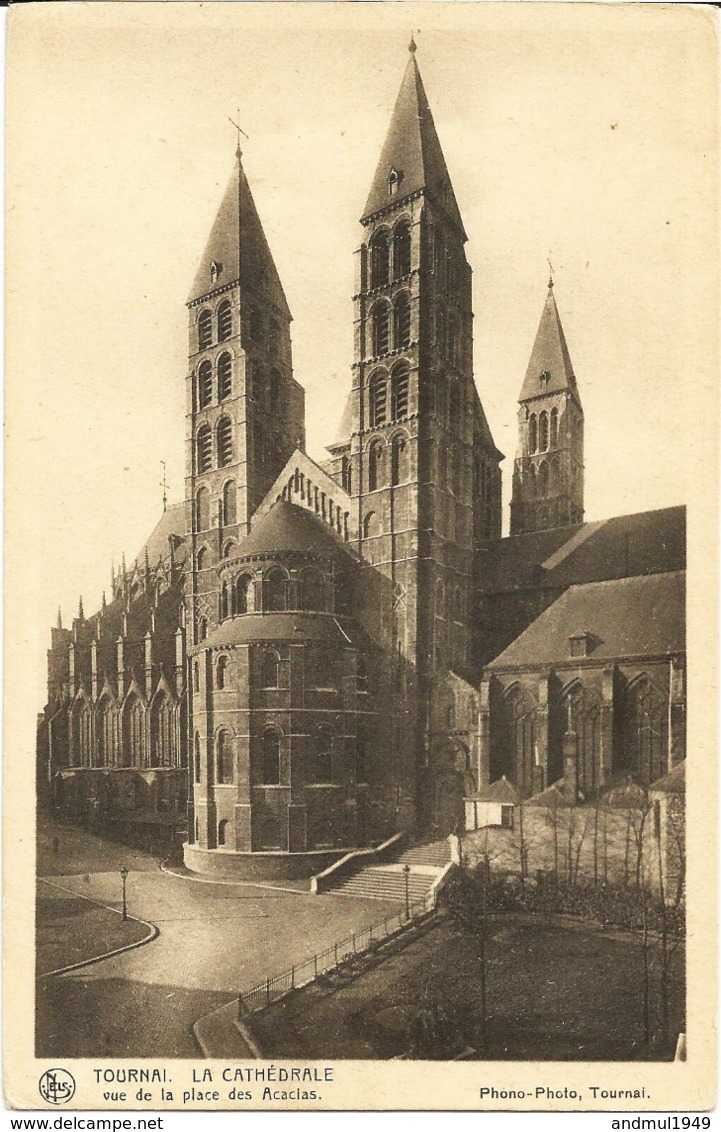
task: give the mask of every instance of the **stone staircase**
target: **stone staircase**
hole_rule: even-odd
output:
[[[425,899],[429,894],[435,882],[450,861],[450,849],[446,840],[432,843],[419,844],[397,852],[392,859],[385,863],[365,866],[350,874],[340,878],[328,891],[333,895],[390,901],[403,905],[406,898],[406,881],[405,866],[409,866],[408,883],[408,895],[412,904]]]

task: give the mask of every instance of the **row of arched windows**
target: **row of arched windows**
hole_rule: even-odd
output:
[[[221,402],[231,396],[232,390],[232,356],[227,352],[223,352],[218,358],[214,372],[213,363],[207,359],[201,362],[194,378],[194,402],[196,409],[201,410],[211,405],[213,401],[214,385],[216,391],[217,401]]]
[[[329,724],[319,724],[311,735],[312,749],[306,758],[306,783],[323,784],[335,782],[339,768],[334,765],[334,732]],[[257,777],[262,785],[280,785],[282,778],[281,744],[284,737],[280,728],[270,725],[264,729],[260,739],[259,757],[256,764]],[[214,776],[218,785],[231,785],[234,781],[234,763],[233,742],[231,733],[223,727],[218,733],[215,740],[214,763]],[[356,737],[355,750],[355,781],[366,782],[368,775],[368,737],[366,731],[360,731]],[[201,735],[196,731],[194,738],[194,775],[196,783],[201,781]]]
[[[333,655],[322,650],[309,650],[305,653],[306,665],[306,684],[309,688],[328,687],[335,687],[336,681],[335,661]],[[261,654],[257,669],[257,677],[260,687],[264,689],[275,689],[281,687],[281,656],[275,649],[265,648]],[[361,654],[357,654],[355,679],[357,692],[365,693],[369,691],[369,673],[365,659]],[[221,655],[215,665],[214,677],[216,689],[223,690],[227,687],[229,658],[225,655]],[[200,665],[197,659],[193,665],[193,686],[196,693],[200,692]]]
[[[391,372],[389,389],[389,376],[386,370],[375,370],[370,377],[368,387],[368,402],[369,428],[381,427],[390,421],[398,421],[406,419],[408,415],[410,370],[407,362],[398,362]]]
[[[370,353],[374,356],[380,356],[391,351],[409,347],[411,340],[411,313],[410,296],[404,291],[397,295],[392,304],[387,300],[380,300],[373,306],[370,317],[371,336]]]
[[[408,275],[411,270],[411,231],[410,222],[406,219],[401,219],[392,232],[385,228],[378,229],[373,235],[369,244],[370,262],[370,288],[372,289],[385,285],[391,281]]]
[[[541,498],[555,494],[559,491],[560,473],[558,460],[554,458],[550,460],[542,460],[537,466],[531,465],[528,472],[527,482],[528,496],[532,498]]]
[[[200,350],[208,349],[214,343],[214,329],[216,342],[222,342],[227,340],[232,336],[233,328],[233,321],[231,303],[225,299],[218,307],[214,318],[212,311],[206,308],[201,311],[198,318],[198,346]]]
[[[218,421],[215,428],[215,441],[216,467],[224,467],[230,465],[233,461],[233,425],[229,417],[223,415]],[[196,434],[195,448],[196,452],[196,472],[201,473],[210,470],[213,465],[213,431],[206,421],[201,425]]]
[[[528,420],[528,453],[532,454],[556,448],[558,441],[558,411],[555,407],[550,413],[544,410],[538,415],[532,413]]]
[[[224,527],[234,525],[237,521],[237,490],[235,481],[229,480],[223,486],[221,498],[219,502],[219,517],[220,525]],[[195,499],[194,511],[195,531],[200,532],[208,530],[213,526],[211,512],[211,496],[208,488],[203,486],[198,489]],[[197,556],[198,569],[208,568],[207,550],[202,547]],[[201,563],[201,555],[206,561]]]
[[[367,449],[368,483],[368,491],[374,491],[388,484],[390,471],[390,486],[396,486],[408,480],[410,471],[409,464],[409,444],[408,437],[403,433],[397,433],[391,439],[389,445],[385,445],[380,439],[373,440]],[[390,470],[387,466],[389,452],[390,454]]]
[[[92,707],[84,700],[79,700],[72,711],[71,765],[107,767],[158,767],[182,765],[176,740],[174,709],[166,695],[161,692],[147,709],[136,694],[131,694],[121,710],[110,700],[104,697],[95,708],[94,743],[93,732]],[[145,727],[149,715],[149,734]]]
[[[231,582],[224,580],[221,586],[220,599],[220,619],[252,612],[280,612],[290,610],[324,612],[330,604],[327,599],[325,579],[321,571],[313,567],[305,568],[292,583],[285,567],[275,566],[264,572],[259,590],[253,585],[253,577],[245,572]]]

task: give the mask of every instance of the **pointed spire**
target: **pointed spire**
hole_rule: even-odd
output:
[[[555,298],[552,275],[548,285],[548,291],[519,399],[520,402],[531,400],[548,393],[570,391],[580,407],[580,396]]]
[[[62,621],[61,607],[58,605],[57,624],[57,629],[61,630],[63,628]]]
[[[115,587],[115,573],[114,562],[115,561],[111,560],[111,591],[114,595]]]
[[[78,621],[85,621],[84,615],[82,594],[79,598],[78,613]]]
[[[364,212],[362,221],[391,204],[389,179],[392,171],[396,174],[397,200],[424,189],[443,210],[465,239],[465,232],[415,56],[415,42],[412,38],[409,47],[410,55]]]
[[[105,590],[103,590],[102,595],[102,601],[101,608],[102,606],[102,611],[105,612],[107,608],[106,594]]]
[[[281,309],[287,318],[291,317],[284,291],[261,224],[242,163],[239,147],[236,156],[235,166],[216,217],[188,299],[188,304],[192,304],[218,288],[241,280],[242,284],[256,294],[262,295]]]

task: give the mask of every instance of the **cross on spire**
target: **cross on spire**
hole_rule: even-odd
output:
[[[240,137],[241,133],[247,140],[250,140],[247,134],[239,125],[239,124],[229,117],[228,120],[238,133],[236,154],[239,159],[243,155],[240,146]],[[237,118],[240,119],[240,110],[238,107],[237,112]]]
[[[549,290],[553,289],[554,283],[554,272],[550,256],[550,253],[548,258],[547,256],[547,260],[549,267],[549,282],[548,284]]]
[[[160,485],[163,489],[163,512],[167,511],[167,489],[169,485],[166,476],[166,462],[162,459],[160,462],[163,469],[163,477]]]

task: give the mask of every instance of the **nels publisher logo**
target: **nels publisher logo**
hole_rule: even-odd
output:
[[[45,1071],[40,1078],[38,1087],[40,1094],[45,1101],[54,1104],[61,1104],[68,1103],[75,1093],[75,1081],[73,1077],[67,1070],[60,1068],[55,1068]]]

